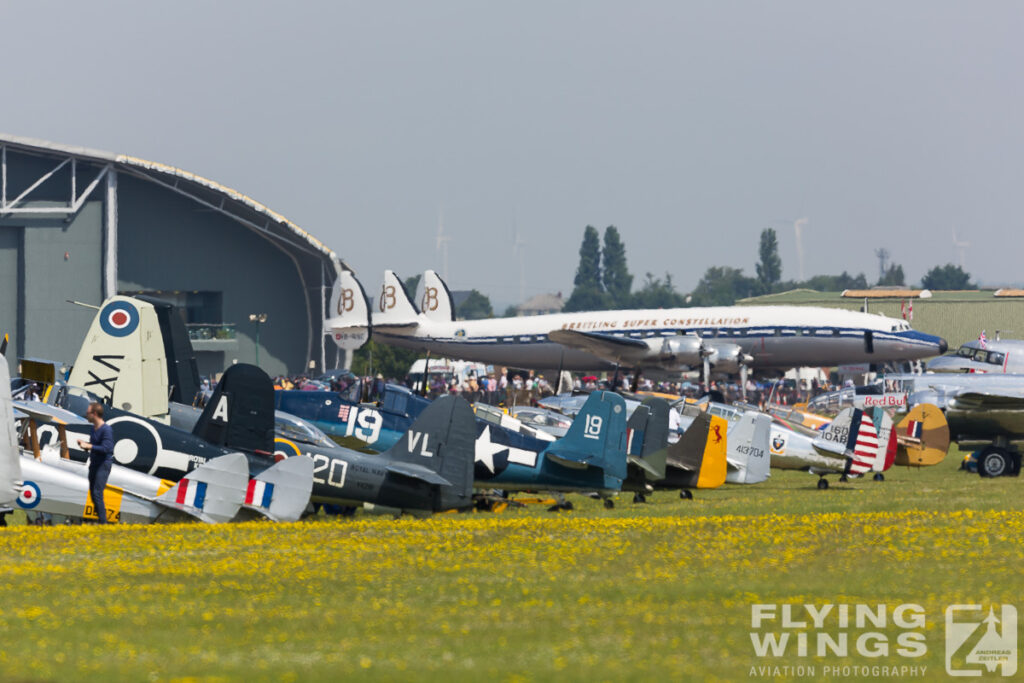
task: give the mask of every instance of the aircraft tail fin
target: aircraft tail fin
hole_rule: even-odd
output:
[[[146,417],[167,420],[168,411],[168,374],[164,341],[157,313],[152,304],[132,297],[116,296],[105,301],[93,319],[68,379],[68,384],[90,391],[114,407]]]
[[[769,441],[772,419],[767,415],[749,410],[741,416],[728,431],[727,482],[743,484],[753,484],[768,480],[770,473]]]
[[[895,464],[904,465],[929,466],[940,463],[946,455],[950,442],[950,432],[945,416],[939,408],[930,404],[919,404],[903,417],[894,428],[898,445]]]
[[[865,474],[871,471],[881,471],[879,460],[884,461],[884,451],[880,453],[880,447],[877,428],[869,415],[858,408],[853,410],[850,432],[850,440],[852,444],[852,454],[847,466],[847,472],[853,474]]]
[[[645,478],[655,481],[665,478],[670,406],[663,398],[646,399],[633,413],[627,423],[627,458],[630,465],[643,471]]]
[[[617,394],[605,391],[596,391],[591,394],[575,417],[567,433],[547,449],[544,456],[564,466],[576,468],[596,467],[602,469],[607,485],[611,488],[618,488],[627,475],[626,432],[626,412],[624,399]]]
[[[404,330],[412,329],[418,326],[421,317],[403,283],[399,277],[391,270],[386,270],[384,274],[384,280],[373,318],[374,327]]]
[[[233,519],[243,504],[249,479],[247,458],[243,453],[231,453],[208,461],[203,465],[191,471],[173,487],[154,499],[159,504],[182,511],[209,523],[223,523]]]
[[[156,314],[164,348],[167,370],[169,400],[175,402],[189,405],[193,404],[200,389],[200,381],[196,356],[182,316],[178,314],[176,306],[168,302],[148,296],[137,296],[138,300],[152,305]]]
[[[875,407],[870,414],[877,432],[879,447],[879,458],[876,463],[876,471],[886,471],[893,465],[898,448],[897,437],[892,418],[886,410],[880,407]]]
[[[472,503],[473,477],[475,457],[476,423],[472,409],[463,398],[456,396],[442,396],[428,405],[394,446],[381,455],[388,463],[386,467],[389,475],[417,480],[437,487],[438,491],[435,500],[435,509],[442,510],[464,508]]]
[[[212,444],[229,449],[269,454],[274,453],[274,393],[273,382],[265,372],[256,366],[245,364],[231,365],[223,374],[193,430],[194,435]]]
[[[428,320],[440,322],[450,322],[455,320],[455,307],[451,293],[447,285],[434,270],[426,270],[423,274],[423,296],[421,297],[419,309]]]
[[[364,345],[371,338],[372,330],[368,300],[364,289],[351,270],[344,269],[335,281],[332,291],[328,313],[329,317],[324,323],[324,332],[331,335],[338,347],[344,350],[354,350]]]
[[[21,469],[21,459],[17,436],[11,392],[11,384],[8,365],[6,357],[0,353],[0,504],[8,504],[16,500],[20,492],[22,476]]]
[[[312,491],[314,462],[312,458],[305,456],[296,456],[283,459],[267,469],[254,476],[249,480],[243,505],[247,509],[255,511],[275,521],[293,522],[298,520],[308,505]]]
[[[727,424],[723,418],[703,412],[695,417],[693,422],[676,443],[669,445],[667,462],[669,466],[688,471],[692,474],[692,486],[696,488],[716,488],[725,482],[727,469]]]

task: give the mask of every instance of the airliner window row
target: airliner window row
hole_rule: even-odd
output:
[[[776,328],[740,328],[669,330],[663,329],[605,333],[612,337],[635,339],[693,334],[697,334],[703,338],[782,337],[805,336],[812,337],[863,337],[864,329],[845,329],[830,327],[804,327],[790,328],[778,327]],[[539,335],[522,335],[498,337],[488,341],[494,341],[498,343],[540,343],[549,341],[546,334]]]

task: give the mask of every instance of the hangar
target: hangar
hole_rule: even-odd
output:
[[[257,363],[272,375],[324,368],[327,354],[322,326],[330,288],[344,264],[332,250],[280,214],[237,191],[181,169],[128,156],[0,134],[0,334],[10,333],[9,361],[26,356],[73,363],[95,311],[71,301],[95,306],[112,294],[149,294],[181,306],[203,375],[217,373],[233,362]]]

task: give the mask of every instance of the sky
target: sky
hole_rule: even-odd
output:
[[[500,307],[535,293],[570,291],[585,225],[619,227],[634,276],[671,274],[681,291],[693,288],[708,265],[729,265],[753,275],[759,232],[769,226],[778,229],[784,279],[800,277],[793,222],[803,217],[804,275],[848,271],[878,277],[877,248],[886,248],[914,282],[936,263],[959,262],[982,284],[1023,282],[1024,47],[1024,2],[604,2],[387,2],[49,2],[0,0],[5,68],[0,83],[0,132],[123,153],[172,164],[235,188],[290,218],[334,249],[372,292],[387,267],[405,276],[446,266],[436,235],[443,226],[451,289],[478,288]]]

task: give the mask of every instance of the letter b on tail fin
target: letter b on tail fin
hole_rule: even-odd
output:
[[[432,270],[426,270],[423,275],[423,294],[420,300],[420,310],[428,320],[440,322],[450,322],[455,320],[454,306],[451,294],[445,282]]]
[[[324,324],[324,332],[331,335],[338,347],[345,350],[357,349],[364,345],[371,335],[371,324],[367,298],[362,286],[351,271],[343,270],[335,282],[329,304],[328,317]]]

